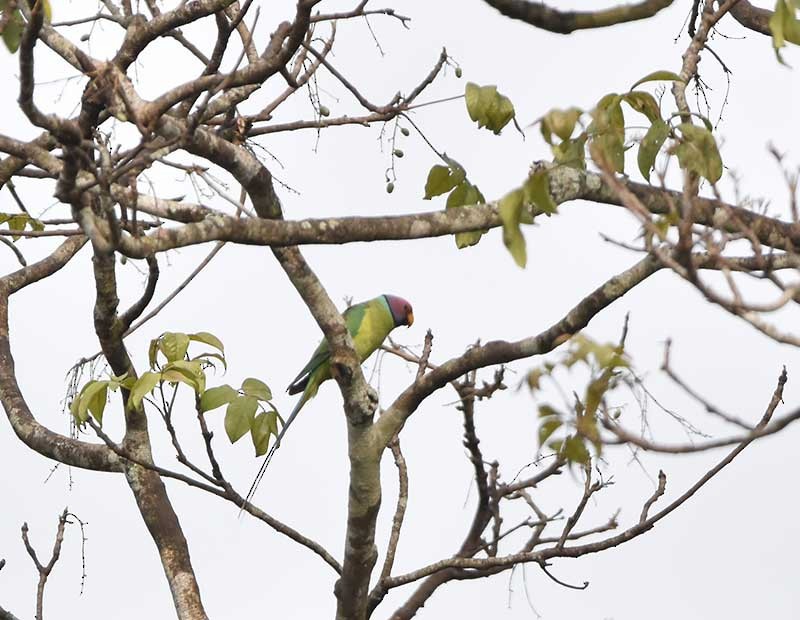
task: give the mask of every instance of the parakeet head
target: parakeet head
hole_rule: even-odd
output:
[[[393,318],[395,326],[400,326],[402,325],[411,326],[414,320],[412,307],[410,303],[403,298],[386,294],[384,297],[387,303]]]

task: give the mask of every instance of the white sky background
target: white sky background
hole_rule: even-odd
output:
[[[793,462],[796,428],[753,445],[689,502],[641,538],[598,556],[556,561],[550,570],[567,583],[592,583],[584,592],[563,589],[532,566],[526,569],[530,599],[545,619],[797,618],[800,612],[796,565],[800,536]],[[399,342],[419,346],[428,327],[435,333],[433,361],[456,355],[477,339],[515,339],[542,331],[609,276],[633,264],[638,257],[601,241],[600,233],[631,241],[637,232],[631,217],[619,208],[581,203],[564,205],[559,215],[526,230],[530,266],[519,271],[494,230],[476,247],[457,252],[452,239],[304,248],[304,254],[338,304],[347,296],[359,301],[386,292],[404,295],[415,305],[415,326],[394,333]],[[478,0],[456,2],[395,2],[396,10],[413,18],[410,32],[388,17],[370,20],[386,56],[381,56],[362,20],[340,25],[332,62],[375,103],[386,103],[397,90],[406,92],[430,70],[442,46],[464,67],[464,79],[440,78],[420,102],[462,93],[465,80],[495,84],[512,99],[523,127],[553,107],[584,106],[656,69],[678,69],[687,38],[676,41],[689,3],[677,3],[649,21],[563,37],[508,20]],[[44,611],[48,618],[170,618],[175,614],[156,552],[122,477],[61,468],[44,484],[52,463],[25,448],[4,422],[0,423],[0,555],[8,560],[0,575],[0,604],[23,618],[33,616],[36,575],[18,534],[24,520],[41,555],[51,550],[57,516],[65,505],[87,522],[86,592],[80,597],[80,536],[76,526],[68,528],[62,556],[48,584]],[[756,421],[770,398],[782,363],[790,370],[784,412],[796,404],[798,355],[703,302],[694,290],[664,272],[627,295],[590,324],[587,333],[600,341],[617,339],[625,313],[631,311],[629,350],[654,395],[710,433],[723,430],[658,374],[664,340],[673,338],[673,366],[703,394],[742,417]],[[146,362],[146,342],[166,330],[215,332],[226,344],[230,371],[218,380],[237,385],[245,376],[260,376],[272,386],[282,412],[294,403],[281,392],[319,340],[319,330],[267,249],[228,247],[171,306],[127,342],[141,369]],[[333,572],[315,556],[215,498],[171,481],[167,486],[188,540],[210,618],[317,618],[334,614]],[[425,175],[437,158],[416,134],[402,140],[395,193],[384,190],[389,148],[378,141],[379,128],[328,129],[318,140],[313,131],[268,136],[260,141],[282,164],[270,163],[273,173],[300,193],[279,189],[287,218],[404,213],[443,208],[443,200],[422,202]],[[796,163],[798,73],[777,64],[768,38],[748,34],[728,17],[712,45],[734,72],[720,131],[727,170],[740,174],[742,193],[772,200],[771,214],[786,215],[786,190],[765,145],[771,140]],[[394,573],[411,570],[457,551],[472,516],[471,469],[461,444],[461,423],[452,392],[442,390],[413,416],[402,434],[412,490]],[[79,357],[93,353],[91,254],[86,250],[58,275],[13,297],[11,335],[22,390],[40,422],[67,433],[68,419],[61,411],[65,372]],[[333,382],[306,408],[276,457],[256,497],[259,506],[342,555],[347,482],[345,426]],[[463,164],[489,200],[520,184],[531,161],[549,156],[535,127],[524,142],[510,126],[499,138],[473,127],[461,101],[423,108],[413,117],[433,143]],[[509,390],[478,406],[477,425],[486,459],[499,459],[507,481],[536,454],[535,404],[526,391]],[[518,570],[509,585],[509,572],[488,580],[446,584],[419,613],[422,618],[533,618]],[[602,523],[620,506],[623,526],[635,521],[654,484],[621,448],[608,454],[616,484],[602,492],[581,523],[585,528]],[[146,51],[136,69],[145,97],[199,72],[198,63],[172,43]],[[668,475],[667,500],[678,496],[724,453],[689,457],[649,457],[643,460],[652,479],[662,467]],[[211,419],[225,473],[244,491],[258,467],[248,437],[230,447],[218,411]],[[16,106],[16,57],[0,52],[2,133],[33,138]],[[211,245],[162,255],[158,301],[210,250]],[[545,510],[572,509],[583,489],[567,474],[540,487],[536,497]],[[37,89],[37,101],[47,110],[70,113],[81,87],[57,82]],[[414,370],[386,357],[380,376],[381,402],[386,405],[412,379]],[[322,70],[323,101],[334,115],[361,113],[349,94]],[[718,116],[727,83],[718,64],[708,54],[700,65],[709,86],[712,119]],[[294,15],[290,1],[263,3],[257,31],[259,48],[278,22]],[[396,493],[394,468],[387,459],[378,543],[384,548]],[[40,44],[37,54],[40,81],[69,77],[73,71]],[[36,215],[52,204],[52,187],[19,181],[23,197]],[[306,93],[299,93],[275,114],[275,123],[313,117]],[[153,175],[163,196],[194,195],[177,170]],[[687,437],[653,405],[648,412],[658,437],[680,441]],[[145,278],[130,264],[119,269],[126,303],[138,297]],[[53,1],[55,20],[92,13],[96,3]],[[155,414],[151,426],[160,462],[177,468]],[[192,410],[185,406],[186,447],[203,462]],[[117,27],[104,23],[89,51],[102,59]],[[390,595],[374,616],[385,617],[412,592],[412,585]],[[506,382],[513,387],[538,360],[514,364]],[[106,412],[107,430],[118,433],[121,411],[113,400]],[[210,51],[209,30],[188,30],[194,41]],[[285,85],[274,77],[251,110]],[[636,429],[639,411],[632,399],[623,419]],[[564,387],[583,390],[582,375],[565,376]],[[15,268],[10,251],[1,251],[2,272]],[[39,244],[21,240],[19,247],[34,259]],[[1,193],[0,211],[14,211],[9,195]],[[794,312],[781,315],[784,330],[796,325]],[[351,7],[354,3],[324,2],[324,11]],[[795,48],[785,58],[797,66],[800,55]],[[734,198],[726,175],[725,197]],[[516,524],[511,510],[504,525]]]

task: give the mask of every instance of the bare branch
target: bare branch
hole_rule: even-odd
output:
[[[628,22],[650,18],[672,4],[674,0],[647,0],[631,5],[621,5],[608,9],[589,12],[561,11],[549,7],[541,3],[528,0],[483,0],[507,17],[522,21],[541,29],[561,34],[568,34],[576,30],[600,28]]]
[[[666,487],[666,476],[663,471],[660,470],[658,476],[658,486],[654,493],[644,504],[640,517],[639,523],[642,524],[647,520],[649,510],[656,501],[664,494]]]
[[[27,523],[23,523],[21,530],[22,532],[22,538],[27,552],[33,561],[39,575],[36,598],[36,620],[43,620],[43,608],[44,590],[47,581],[56,563],[59,559],[64,536],[64,532],[67,521],[68,510],[65,508],[60,516],[51,557],[47,564],[43,565],[39,560],[35,551],[29,540]]]

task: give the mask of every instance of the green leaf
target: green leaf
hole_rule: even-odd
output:
[[[541,378],[547,374],[544,369],[540,368],[534,368],[527,374],[526,378],[529,389],[532,392],[541,388]]]
[[[473,121],[478,122],[483,113],[481,102],[481,87],[471,82],[468,82],[465,87],[465,99],[469,116]]]
[[[504,126],[514,118],[515,112],[513,105],[508,98],[497,92],[497,87],[493,85],[481,87],[473,83],[468,82],[465,89],[465,98],[468,112],[471,119],[478,123],[479,128],[485,127],[496,134],[500,133]]]
[[[262,401],[271,401],[272,395],[270,388],[263,382],[255,378],[246,378],[243,382],[241,388],[246,395],[252,396]]]
[[[161,336],[159,347],[169,362],[173,362],[184,359],[190,342],[188,334],[180,333],[167,332]]]
[[[600,112],[604,113],[600,116],[601,129],[609,129],[620,133],[624,133],[624,114],[621,105],[623,100],[623,96],[613,93],[609,93],[600,99],[593,113],[593,124],[598,125],[597,115]]]
[[[221,340],[209,332],[198,332],[193,334],[189,334],[188,336],[191,341],[199,342],[210,345],[218,350],[224,355],[224,346]]]
[[[578,138],[563,141],[550,147],[554,157],[554,161],[559,164],[581,170],[586,170],[585,151],[585,145],[588,137],[586,133],[582,133]]]
[[[76,425],[81,426],[88,420],[88,414],[84,412],[83,416],[79,413],[80,397],[78,394],[72,400],[70,404],[70,413],[74,420]]]
[[[643,77],[633,84],[630,89],[632,91],[638,86],[644,83],[655,81],[674,81],[683,82],[683,79],[676,73],[665,70],[660,70],[651,73]]]
[[[151,369],[155,369],[157,366],[157,354],[159,346],[159,342],[160,338],[157,338],[150,341],[148,352],[148,357],[149,365]]]
[[[578,422],[578,430],[584,435],[594,440],[596,438],[597,432],[594,416],[604,396],[608,390],[613,373],[609,371],[605,371],[596,379],[590,382],[587,388],[585,398],[585,415],[579,417]],[[583,419],[588,419],[592,421],[591,425],[587,426]],[[583,427],[580,422],[584,422]]]
[[[203,372],[201,362],[197,361],[183,360],[168,363],[161,373],[162,380],[174,383],[182,382],[188,385],[197,393],[202,393],[205,389],[205,373]]]
[[[83,423],[88,419],[87,411],[91,413],[99,423],[102,423],[102,414],[106,403],[108,382],[104,380],[101,381],[93,380],[88,382],[82,389],[77,398],[78,402],[75,418]]]
[[[204,412],[212,410],[229,403],[239,396],[238,392],[230,386],[226,384],[208,389],[204,391],[200,399],[200,410]]]
[[[562,141],[568,140],[571,136],[575,126],[582,113],[580,109],[573,107],[566,110],[556,109],[551,110],[542,118],[541,125],[541,132],[543,137],[547,143],[552,145],[552,134],[556,134]]]
[[[255,416],[251,429],[251,435],[255,450],[256,457],[263,456],[268,450],[270,437],[274,434],[277,438],[277,414],[273,411],[269,412],[262,412]]]
[[[463,181],[455,187],[446,200],[446,209],[464,206],[468,190],[471,186],[467,181]]]
[[[590,142],[590,152],[595,162],[602,166],[608,166],[613,170],[620,173],[624,172],[624,141],[616,134],[606,133],[597,136]]]
[[[17,52],[20,44],[25,25],[25,23],[19,8],[12,13],[6,24],[2,34],[3,41],[7,48],[12,54]]]
[[[111,380],[109,380],[109,388],[116,391],[120,386],[130,391],[136,382],[136,377],[130,375],[126,373],[126,374],[119,376],[112,376]]]
[[[228,404],[224,423],[225,429],[231,443],[235,443],[245,434],[250,431],[258,405],[258,401],[253,397],[249,396],[238,396]]]
[[[466,175],[463,168],[438,165],[434,165],[429,172],[425,187],[425,194],[424,199],[428,199],[446,193],[464,181]]]
[[[29,217],[25,214],[17,214],[10,217],[7,221],[9,230],[16,231],[23,231],[28,223]],[[15,235],[11,237],[15,241],[21,237],[19,235]]]
[[[769,21],[769,27],[772,34],[773,45],[777,58],[782,64],[786,64],[781,55],[780,51],[788,42],[796,44],[800,44],[800,23],[796,16],[797,4],[795,0],[777,0],[773,13]]]
[[[539,427],[538,432],[538,437],[540,446],[545,444],[552,434],[562,426],[562,421],[557,418],[549,417],[543,421]]]
[[[211,360],[212,358],[218,360],[222,363],[225,370],[227,370],[227,364],[226,360],[224,356],[218,353],[210,352],[205,352],[194,357],[189,361],[201,361],[210,366],[216,368]]]
[[[464,180],[455,187],[448,197],[446,203],[446,209],[462,207],[485,202],[485,198],[477,187]],[[456,244],[459,249],[477,244],[483,233],[482,231],[472,231],[474,232],[457,233],[455,237]]]
[[[618,345],[609,343],[605,344],[598,343],[580,333],[575,335],[571,339],[571,345],[569,354],[563,362],[566,367],[570,367],[579,361],[589,363],[590,356],[596,365],[603,369],[615,369],[621,367],[629,367],[630,363],[623,352]]]
[[[540,169],[530,175],[523,186],[524,198],[527,203],[532,204],[535,208],[535,213],[544,213],[549,215],[557,212],[557,205],[550,194],[549,187],[549,176],[547,170]]]
[[[554,416],[559,417],[560,413],[554,408],[548,404],[544,404],[539,406],[538,410],[538,414],[539,418],[544,418]]]
[[[499,215],[503,225],[503,242],[519,267],[525,268],[527,260],[525,239],[520,228],[520,221],[524,205],[524,192],[518,189],[511,192],[502,198],[499,202]]]
[[[88,400],[88,408],[92,415],[102,427],[102,419],[104,410],[107,402],[108,386],[107,382],[103,382],[103,385],[89,397],[89,396],[84,397]]]
[[[679,161],[680,167],[707,179],[712,183],[716,183],[722,176],[723,166],[716,142],[711,132],[704,128],[698,127],[688,123],[683,123],[677,127],[681,132],[681,139],[675,151]]]
[[[587,464],[590,460],[590,455],[584,443],[583,439],[580,436],[574,435],[569,437],[564,441],[562,449],[564,457],[571,463]]]
[[[663,120],[658,119],[653,122],[640,143],[637,157],[638,167],[643,177],[649,182],[650,174],[654,167],[657,156],[670,131],[669,125]]]
[[[141,405],[143,398],[154,389],[161,379],[160,373],[152,372],[145,372],[136,382],[131,389],[128,404],[130,409],[138,409]]]
[[[649,93],[642,91],[631,91],[623,96],[624,101],[630,105],[634,110],[646,116],[651,123],[661,119],[661,114],[659,106],[654,97]]]
[[[621,106],[622,96],[613,93],[603,97],[592,112],[593,120],[588,131],[592,138],[590,145],[590,152],[594,160],[601,166],[608,166],[617,172],[624,172],[624,141],[625,137],[624,124],[624,114]]]

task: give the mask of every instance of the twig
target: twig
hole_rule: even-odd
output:
[[[667,376],[690,396],[704,407],[706,411],[715,415],[730,423],[734,424],[748,431],[753,431],[752,425],[746,423],[740,419],[721,410],[705,399],[691,388],[681,379],[677,375],[671,368],[670,363],[671,341],[668,340],[665,345],[664,358],[660,369],[665,372]]]
[[[21,530],[23,541],[27,552],[33,561],[39,574],[36,598],[36,620],[43,620],[43,606],[44,588],[52,570],[59,558],[64,535],[65,526],[67,523],[68,510],[65,508],[59,518],[56,536],[51,557],[47,564],[43,565],[38,558],[37,554],[30,542],[28,535],[28,527],[27,523],[23,523]]]
[[[0,242],[7,246],[15,255],[18,261],[23,267],[27,266],[27,262],[24,256],[16,245],[5,237],[0,236]]]
[[[560,580],[550,573],[546,568],[548,565],[543,561],[539,563],[539,565],[543,572],[552,580],[556,583],[560,585],[570,589],[581,590],[585,590],[589,585],[588,581],[583,582],[582,586],[578,586],[566,583]]]
[[[389,444],[398,473],[398,497],[385,558],[380,576],[380,580],[386,579],[390,576],[394,561],[405,514],[408,502],[409,484],[407,464],[400,445],[399,437],[397,435]]]
[[[663,470],[659,470],[658,479],[658,484],[657,488],[651,497],[644,503],[639,522],[642,525],[647,519],[649,510],[656,501],[664,494],[666,486],[666,476]]]
[[[586,477],[584,487],[584,492],[580,501],[572,515],[568,518],[556,547],[560,549],[564,547],[570,533],[579,520],[591,495],[601,488],[601,481],[592,483],[591,472],[591,464],[587,464],[584,469]]]
[[[88,423],[109,448],[119,456],[139,466],[157,473],[162,477],[175,479],[195,488],[200,489],[227,500],[235,505],[238,509],[243,510],[265,523],[273,529],[309,549],[320,557],[340,575],[342,569],[341,565],[323,546],[280,521],[246,500],[228,484],[225,489],[218,488],[187,476],[139,459],[128,453],[118,445],[90,418]]]
[[[211,251],[185,279],[161,302],[150,312],[132,325],[125,335],[128,336],[154,317],[167,305],[205,268],[221,249],[225,246],[226,242],[222,241],[217,243]]]
[[[418,368],[415,381],[421,379],[428,367],[428,364],[432,348],[433,340],[432,330],[428,329],[425,337],[422,355],[420,357],[418,363]]]

